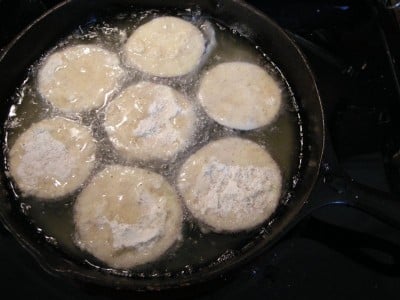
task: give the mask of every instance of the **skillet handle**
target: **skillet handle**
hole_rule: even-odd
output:
[[[324,183],[336,192],[337,198],[334,200],[328,200],[327,204],[333,204],[346,205],[360,210],[400,230],[400,199],[396,199],[394,195],[360,184],[349,177],[345,175],[341,176],[335,175],[327,175],[325,178]]]
[[[301,229],[301,236],[319,243],[328,247],[373,270],[384,274],[388,276],[400,276],[400,245],[376,236],[335,225],[310,217],[306,223],[300,225],[305,227]]]

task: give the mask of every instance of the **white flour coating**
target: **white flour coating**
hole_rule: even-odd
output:
[[[236,137],[227,137],[209,143],[190,156],[184,163],[180,169],[177,184],[186,206],[193,216],[202,223],[210,226],[212,231],[221,232],[235,232],[250,229],[262,223],[270,217],[278,205],[281,194],[282,180],[280,169],[269,153],[259,145],[249,140]]]
[[[192,71],[200,62],[205,49],[205,40],[200,30],[189,22],[179,18],[166,16],[156,18],[138,27],[132,34],[127,41],[123,50],[125,61],[128,65],[136,68],[143,72],[158,76],[171,77],[184,75]]]
[[[162,255],[181,237],[182,219],[182,210],[178,196],[172,186],[160,175],[141,168],[135,168],[116,165],[110,165],[96,175],[77,198],[74,205],[74,219],[76,230],[76,241],[79,247],[87,251],[112,267],[125,269],[156,260]]]
[[[23,146],[25,151],[17,168],[17,175],[27,184],[33,186],[38,183],[38,178],[46,176],[54,177],[63,181],[67,180],[72,171],[71,166],[76,165],[76,160],[74,157],[70,157],[68,151],[63,143],[53,138],[47,130],[37,128],[33,132],[32,139],[28,140]]]
[[[122,156],[127,159],[140,159],[145,160],[158,159],[165,160],[173,158],[176,154],[186,148],[192,140],[196,127],[196,116],[193,104],[182,94],[169,86],[143,81],[128,87],[115,99],[107,106],[104,125],[110,140]]]
[[[42,96],[54,106],[64,112],[81,112],[97,108],[104,104],[110,97],[120,86],[126,72],[121,68],[119,59],[117,55],[99,46],[82,44],[63,49],[49,55],[44,61],[38,73],[38,90]]]
[[[133,135],[137,137],[142,137],[157,136],[159,146],[163,147],[175,142],[182,142],[182,138],[174,128],[173,121],[178,115],[182,113],[182,109],[176,102],[172,94],[170,93],[162,95],[158,95],[156,101],[152,102],[147,110],[148,116],[140,121],[137,126],[133,131]]]
[[[220,124],[231,128],[243,130],[252,130],[272,123],[276,118],[279,112],[282,101],[282,92],[277,82],[261,67],[251,63],[237,62],[230,62],[220,63],[204,73],[201,79],[197,95],[200,103],[210,117]]]
[[[228,214],[233,213],[239,218],[243,217],[256,211],[261,211],[269,204],[265,199],[266,193],[275,188],[272,183],[268,178],[270,171],[268,168],[249,166],[226,165],[221,163],[214,159],[212,162],[204,166],[196,181],[197,193],[198,198],[205,200],[202,202],[197,202],[196,207],[202,214],[211,213],[217,214],[225,218]]]
[[[71,120],[59,117],[50,119],[46,119],[34,124],[19,136],[10,150],[8,154],[8,162],[11,174],[21,192],[26,195],[36,196],[44,200],[56,200],[76,190],[86,179],[90,174],[95,164],[96,143],[89,128]]]
[[[165,203],[163,200],[155,202],[151,195],[143,193],[140,197],[139,205],[141,206],[142,215],[135,224],[121,223],[114,220],[110,221],[105,217],[103,215],[99,220],[99,225],[107,224],[110,226],[113,238],[113,247],[116,249],[120,249],[132,247],[139,247],[143,248],[152,246],[152,242],[156,241],[160,237],[164,234],[164,229],[167,215],[166,210]]]

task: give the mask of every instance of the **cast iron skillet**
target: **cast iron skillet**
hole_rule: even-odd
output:
[[[75,261],[38,237],[12,202],[4,172],[1,172],[0,201],[0,217],[4,225],[15,237],[36,259],[45,270],[54,275],[62,275],[80,281],[118,288],[141,290],[150,289],[155,290],[189,285],[211,279],[234,269],[266,250],[296,223],[315,209],[328,204],[342,204],[356,207],[392,225],[400,227],[400,205],[386,194],[361,186],[342,174],[336,163],[332,149],[326,136],[323,108],[314,79],[307,62],[295,44],[279,26],[257,10],[239,0],[194,0],[184,1],[168,0],[164,1],[150,0],[71,0],[62,3],[38,19],[15,39],[3,53],[0,59],[0,99],[0,123],[4,125],[11,103],[10,97],[26,76],[28,68],[63,37],[79,26],[86,23],[91,19],[135,8],[183,9],[188,8],[198,9],[227,25],[242,24],[251,31],[254,42],[264,50],[283,73],[292,89],[300,109],[304,133],[304,150],[298,183],[291,193],[291,198],[287,205],[280,209],[266,234],[255,234],[251,246],[237,251],[236,255],[224,261],[203,267],[192,273],[168,277],[123,277],[100,271]],[[4,141],[4,131],[2,127],[1,138]]]

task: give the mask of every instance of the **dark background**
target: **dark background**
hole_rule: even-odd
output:
[[[271,250],[234,275],[197,288],[163,294],[140,294],[108,291],[86,287],[46,274],[18,244],[4,228],[0,226],[0,280],[1,292],[16,299],[28,298],[72,299],[149,298],[244,299],[398,299],[400,294],[400,268],[396,253],[400,256],[400,236],[398,231],[350,208],[331,207],[318,211],[315,215],[301,223]],[[394,11],[386,1],[314,1],[310,0],[262,1],[247,1],[269,15],[291,34],[307,56],[316,76],[322,99],[327,109],[328,124],[336,153],[343,168],[359,181],[386,191],[398,192],[400,184],[397,180],[394,160],[399,134],[399,94],[396,76],[400,34]],[[16,34],[37,17],[60,1],[56,0],[0,0],[0,49],[10,42]]]

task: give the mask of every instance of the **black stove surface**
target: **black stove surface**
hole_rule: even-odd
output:
[[[400,168],[399,139],[400,105],[399,88],[397,80],[397,59],[400,54],[400,29],[393,9],[388,9],[389,1],[350,1],[328,0],[323,2],[315,0],[257,1],[247,1],[266,13],[288,31],[305,53],[315,74],[327,115],[328,127],[335,151],[342,167],[358,181],[385,191],[400,192],[400,180],[397,173]],[[179,293],[161,294],[173,298],[216,299],[360,299],[382,299],[397,298],[400,293],[400,235],[398,231],[362,213],[347,207],[329,207],[320,210],[297,226],[282,240],[269,251],[229,278],[223,278],[208,288],[200,287]],[[41,270],[34,260],[22,249],[6,230],[0,227],[0,280],[3,293],[11,295],[17,299],[24,297],[68,299],[107,299],[117,297],[155,298],[160,295],[118,293],[80,286],[52,277]],[[61,1],[57,0],[0,0],[0,48],[4,47],[18,32],[43,12]]]

